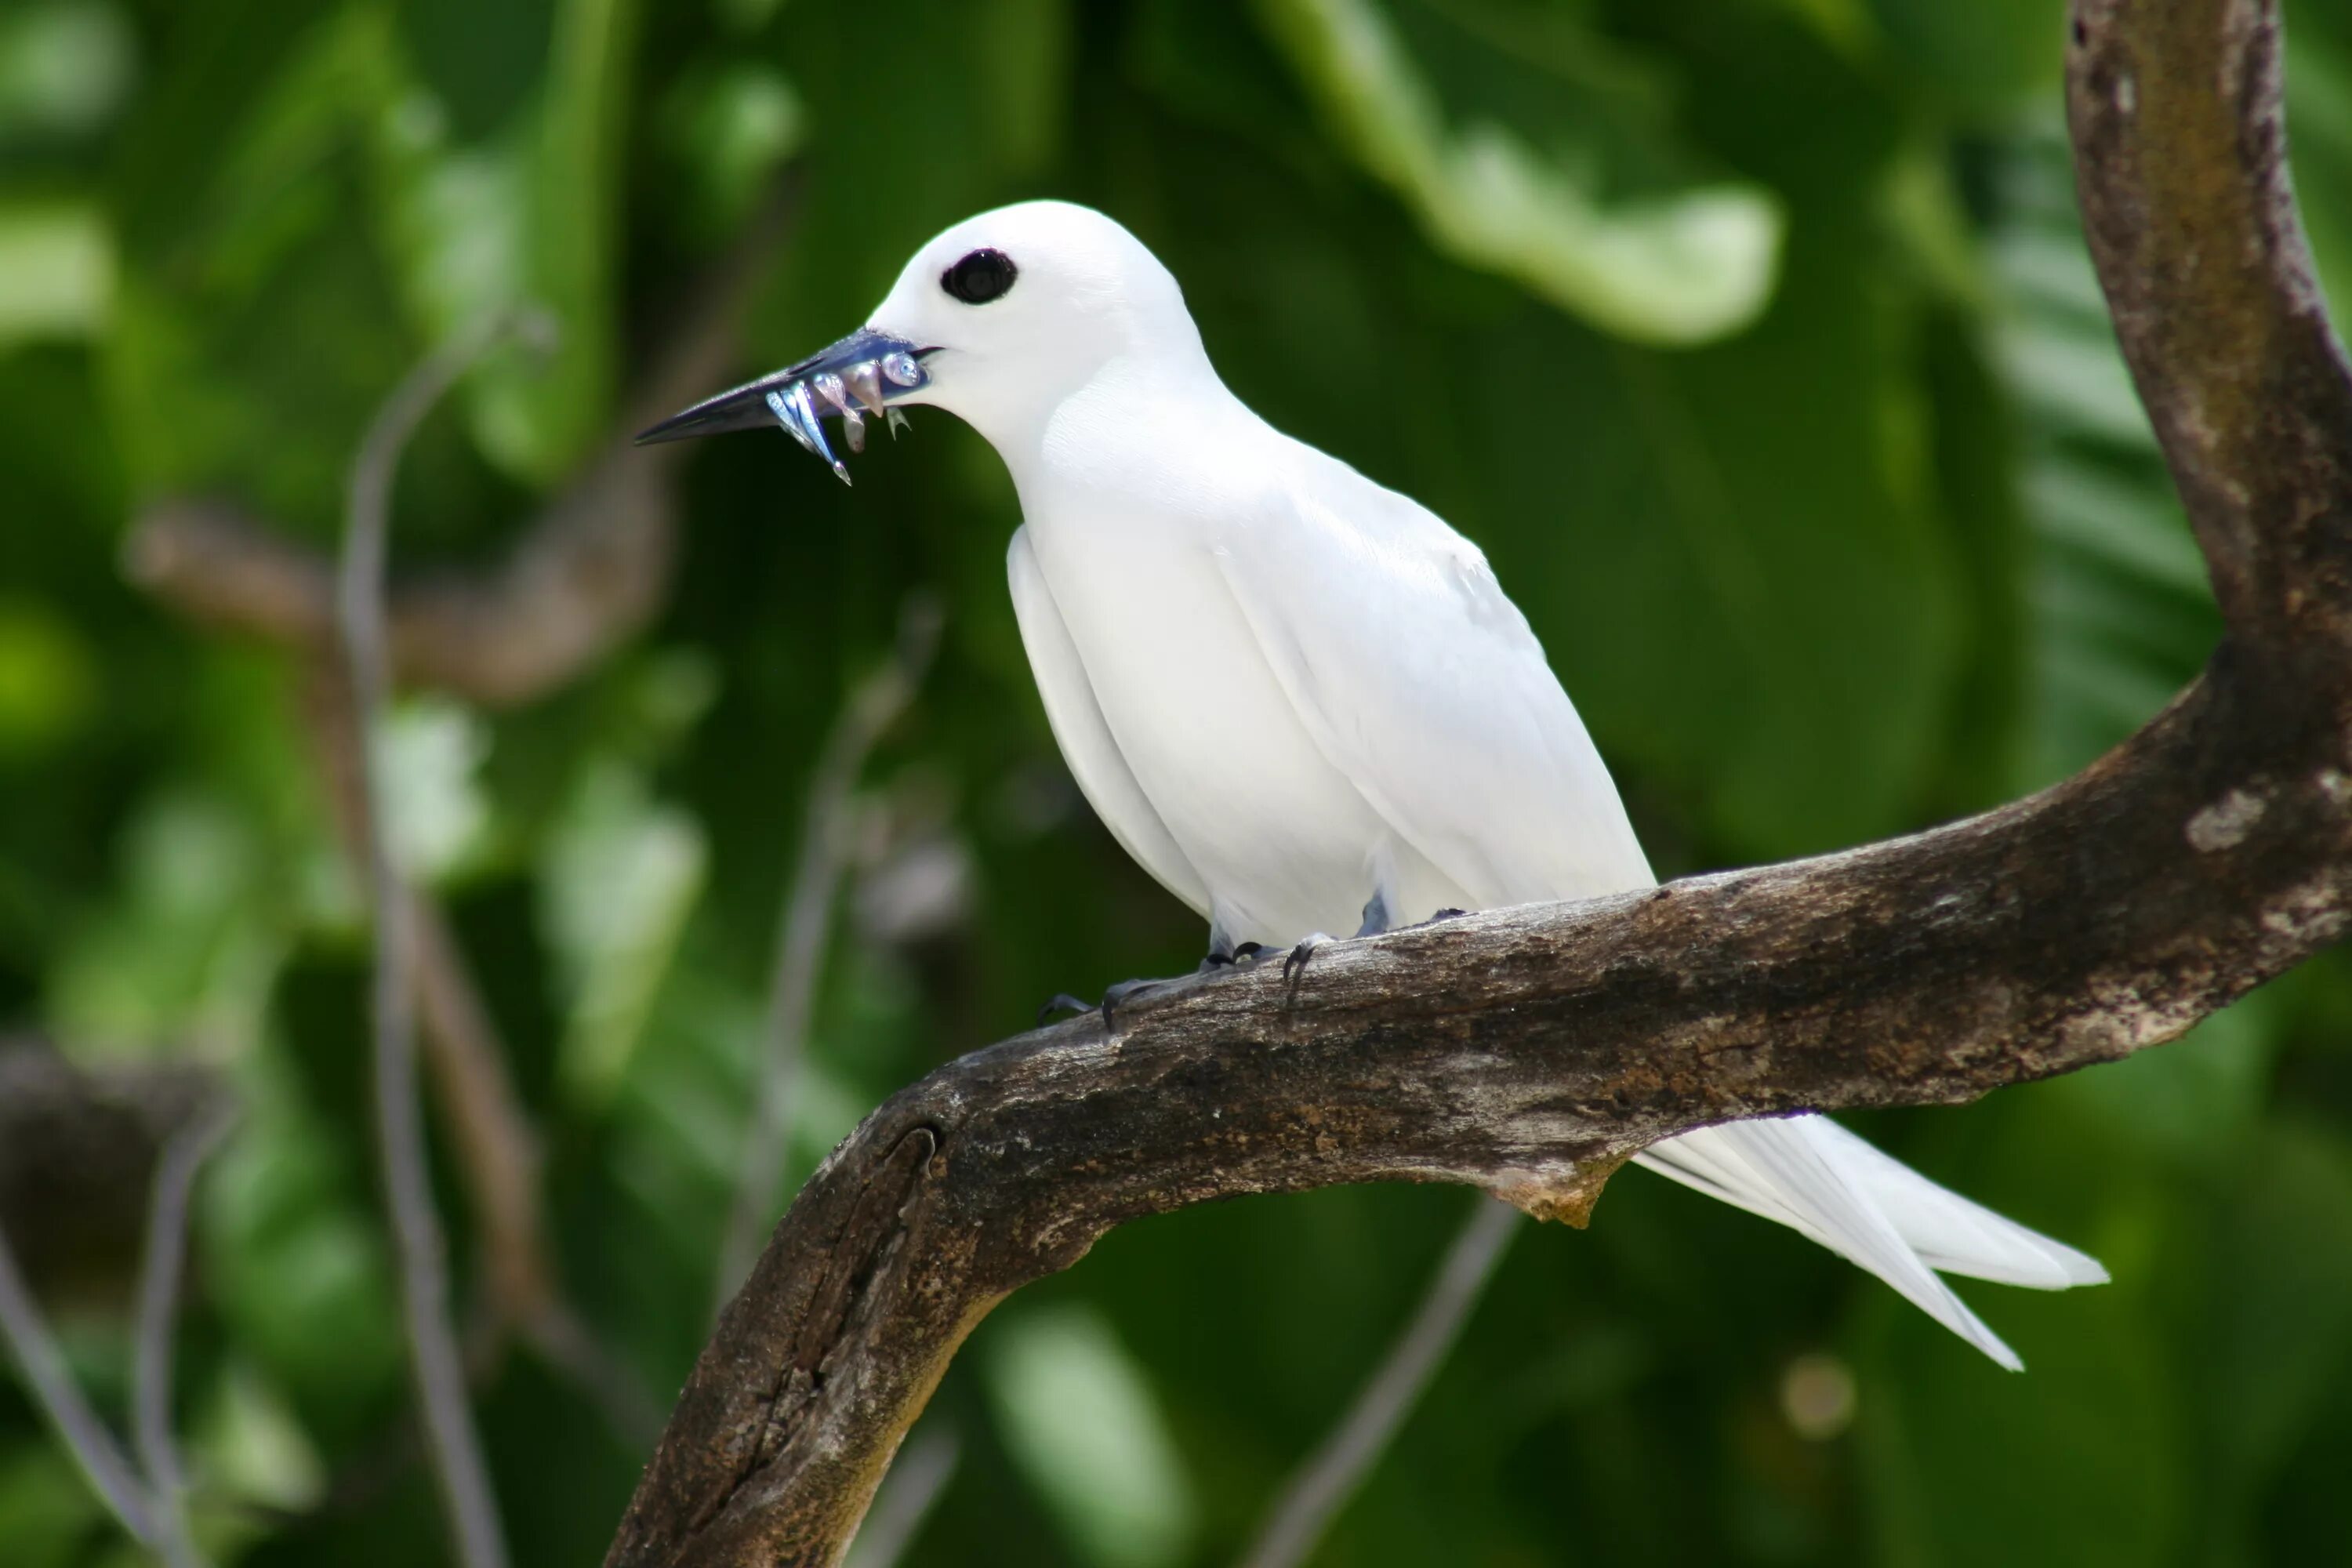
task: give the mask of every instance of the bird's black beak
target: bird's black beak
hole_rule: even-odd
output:
[[[863,450],[866,414],[887,417],[894,434],[906,416],[891,405],[929,384],[923,361],[935,351],[871,329],[861,329],[804,361],[698,403],[640,433],[635,439],[641,445],[777,425],[824,461],[847,484],[849,472],[829,446],[821,422],[827,417],[840,417],[850,450]]]

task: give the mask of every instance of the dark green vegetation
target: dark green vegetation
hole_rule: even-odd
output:
[[[142,19],[79,6],[14,12],[0,28],[0,322],[5,526],[0,526],[0,1008],[84,1063],[194,1058],[227,1073],[249,1109],[201,1195],[181,1407],[207,1545],[248,1562],[415,1562],[444,1539],[412,1442],[364,1103],[363,934],[304,737],[299,673],[282,655],[197,632],[121,584],[115,561],[131,519],[164,495],[232,498],[318,543],[338,524],[342,468],[374,402],[426,346],[488,305],[528,296],[562,323],[555,360],[495,362],[425,430],[400,491],[404,560],[485,560],[604,441],[638,367],[783,169],[800,195],[742,357],[762,369],[853,325],[918,239],[972,207],[1040,192],[1089,199],[1127,220],[1176,268],[1228,379],[1276,420],[1428,500],[1487,546],[1615,763],[1663,872],[1774,858],[1883,835],[2046,783],[2123,735],[2197,668],[2215,632],[2209,595],[2108,339],[2070,214],[2047,0],[1715,0],[1592,6],[1396,1],[1397,57],[1337,62],[1322,23],[1362,5],[791,5],[341,8],[182,0]],[[2063,1298],[1971,1289],[2033,1371],[2005,1377],[1848,1268],[1777,1230],[1636,1176],[1612,1185],[1589,1234],[1526,1236],[1421,1415],[1331,1538],[1328,1563],[2326,1561],[2345,1536],[2339,1479],[2352,1450],[2352,987],[2330,961],[2131,1063],[1868,1129],[1937,1176],[2102,1255],[2118,1283]],[[999,574],[1012,498],[984,446],[920,411],[912,440],[868,456],[850,493],[782,441],[745,436],[696,456],[674,588],[651,629],[562,692],[497,714],[421,696],[397,722],[403,830],[481,976],[546,1145],[546,1191],[569,1296],[628,1372],[671,1388],[703,1335],[776,912],[822,738],[915,584],[939,584],[950,612],[940,664],[869,769],[869,824],[817,1007],[795,1176],[872,1101],[940,1058],[1016,1028],[1042,994],[1189,964],[1200,933],[1123,858],[1069,792],[1030,693]],[[1384,1342],[1466,1199],[1387,1188],[1246,1203],[1134,1226],[984,1325],[933,1407],[964,1458],[918,1550],[923,1562],[1219,1563]],[[487,1367],[479,1408],[519,1562],[572,1562],[600,1552],[644,1447],[534,1352]],[[2352,296],[2352,25],[2317,3],[2290,14],[2298,173],[2324,269]],[[0,1546],[12,1564],[99,1561],[123,1551],[15,1394],[0,1409]],[[80,1268],[54,1302],[87,1384],[121,1390],[120,1286]],[[465,1181],[443,1184],[468,1300],[484,1294]]]

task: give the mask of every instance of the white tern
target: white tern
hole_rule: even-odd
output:
[[[917,252],[865,329],[804,363],[709,400],[646,433],[657,440],[778,423],[848,479],[822,426],[837,416],[852,450],[862,447],[866,414],[898,419],[898,404],[936,405],[975,426],[1008,465],[1024,516],[1007,560],[1016,616],[1052,730],[1081,790],[1124,848],[1209,925],[1212,960],[1256,948],[1279,952],[1318,932],[1374,932],[1439,912],[1620,893],[1655,880],[1604,765],[1532,632],[1476,547],[1421,505],[1269,426],[1220,382],[1172,274],[1123,226],[1087,207],[1045,200],[995,209],[949,228]],[[1705,1193],[1787,1226],[1869,1270],[1998,1363],[2015,1369],[2019,1359],[1944,1283],[1937,1271],[2050,1289],[2105,1280],[2096,1260],[1947,1191],[1820,1115],[1719,1125],[1649,1147],[1639,1162]]]

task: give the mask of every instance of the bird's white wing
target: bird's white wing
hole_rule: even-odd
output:
[[[1654,879],[1608,773],[1524,617],[1505,595],[1480,552],[1420,505],[1304,445],[1285,441],[1292,460],[1279,481],[1221,526],[1213,543],[1227,582],[1291,704],[1322,752],[1399,836],[1485,906],[1593,896],[1647,885]],[[1423,919],[1431,910],[1402,910],[1401,919]]]
[[[1205,883],[1171,835],[1120,752],[1106,722],[1092,686],[1024,528],[1014,532],[1008,552],[1008,578],[1022,638],[1055,738],[1084,795],[1123,848],[1171,892],[1207,919],[1212,909]]]

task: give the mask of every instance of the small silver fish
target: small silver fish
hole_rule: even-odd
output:
[[[803,447],[824,461],[845,484],[852,481],[846,467],[832,449],[822,422],[829,416],[843,420],[843,437],[852,454],[865,450],[867,416],[883,416],[893,437],[908,422],[893,400],[929,384],[922,361],[927,352],[906,341],[864,329],[803,362],[700,403],[640,434],[642,443],[754,427],[771,418]]]

